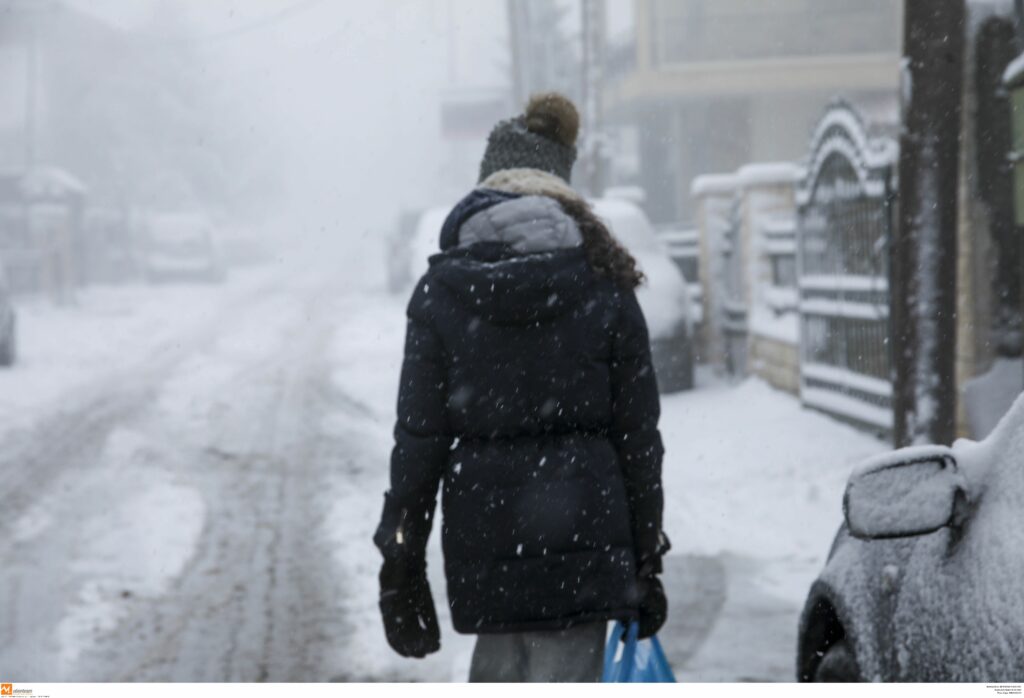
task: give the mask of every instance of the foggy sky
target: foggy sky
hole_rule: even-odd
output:
[[[348,238],[376,234],[382,226],[391,225],[401,208],[435,203],[444,146],[439,133],[439,98],[442,90],[454,87],[500,87],[506,84],[505,3],[467,0],[392,0],[372,3],[320,1],[216,0],[166,2],[162,0],[74,0],[74,5],[126,30],[152,37],[152,51],[175,50],[184,43],[201,51],[208,68],[254,116],[252,123],[238,123],[239,129],[259,125],[258,138],[267,139],[281,157],[291,199],[284,217],[293,224]],[[154,14],[165,19],[173,14],[175,26],[153,26]],[[281,12],[295,6],[291,15]]]

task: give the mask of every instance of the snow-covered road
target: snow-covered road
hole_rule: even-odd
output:
[[[146,304],[127,303],[124,289],[102,292],[62,318],[53,310],[26,317],[25,364],[0,377],[0,476],[4,484],[4,514],[0,523],[0,675],[13,681],[112,680],[209,681],[244,680],[465,680],[473,638],[454,634],[447,618],[438,542],[431,541],[430,575],[442,622],[442,651],[422,661],[402,660],[386,646],[376,606],[378,556],[371,541],[384,490],[404,325],[403,303],[348,276],[313,265],[256,271],[225,286],[150,290]],[[792,680],[797,611],[840,517],[838,494],[852,461],[884,448],[872,439],[800,409],[794,400],[753,382],[738,386],[713,386],[665,400],[667,524],[675,546],[664,574],[673,612],[661,636],[682,680]],[[79,345],[61,352],[51,348],[54,332]]]
[[[326,485],[333,472],[348,466],[342,452],[320,454],[319,418],[330,402],[326,348],[343,315],[344,288],[322,276],[291,283],[278,276],[236,289],[205,289],[207,318],[183,326],[164,346],[149,347],[68,390],[70,397],[55,404],[36,401],[36,423],[7,434],[1,467],[10,506],[0,528],[2,622],[0,626],[0,670],[17,680],[291,680],[323,678],[319,647],[333,652],[345,626],[338,607],[345,596],[344,581],[331,562],[323,523],[328,505]]]

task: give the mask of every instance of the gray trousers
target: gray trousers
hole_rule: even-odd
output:
[[[469,676],[469,682],[600,682],[603,669],[603,661],[607,624],[603,621],[575,626],[568,630],[479,635],[474,649]]]

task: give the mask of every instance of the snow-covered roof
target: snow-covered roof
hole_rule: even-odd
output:
[[[693,180],[690,191],[692,196],[700,196],[716,194],[730,194],[734,192],[739,185],[739,178],[734,174],[706,174],[697,177]]]

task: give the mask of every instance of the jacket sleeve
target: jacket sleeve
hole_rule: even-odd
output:
[[[629,502],[634,543],[638,566],[653,563],[654,571],[660,571],[660,556],[666,545],[662,532],[663,495],[661,471],[664,449],[657,426],[660,414],[658,389],[652,362],[646,322],[634,293],[625,291],[621,296],[619,318],[614,331],[611,371],[612,399],[612,421],[611,436],[623,471]]]
[[[374,537],[374,542],[386,558],[417,562],[423,560],[436,506],[436,497],[452,440],[446,417],[446,371],[440,338],[425,318],[417,317],[410,310],[400,380],[394,440],[390,468],[390,488],[386,493],[382,518]]]

